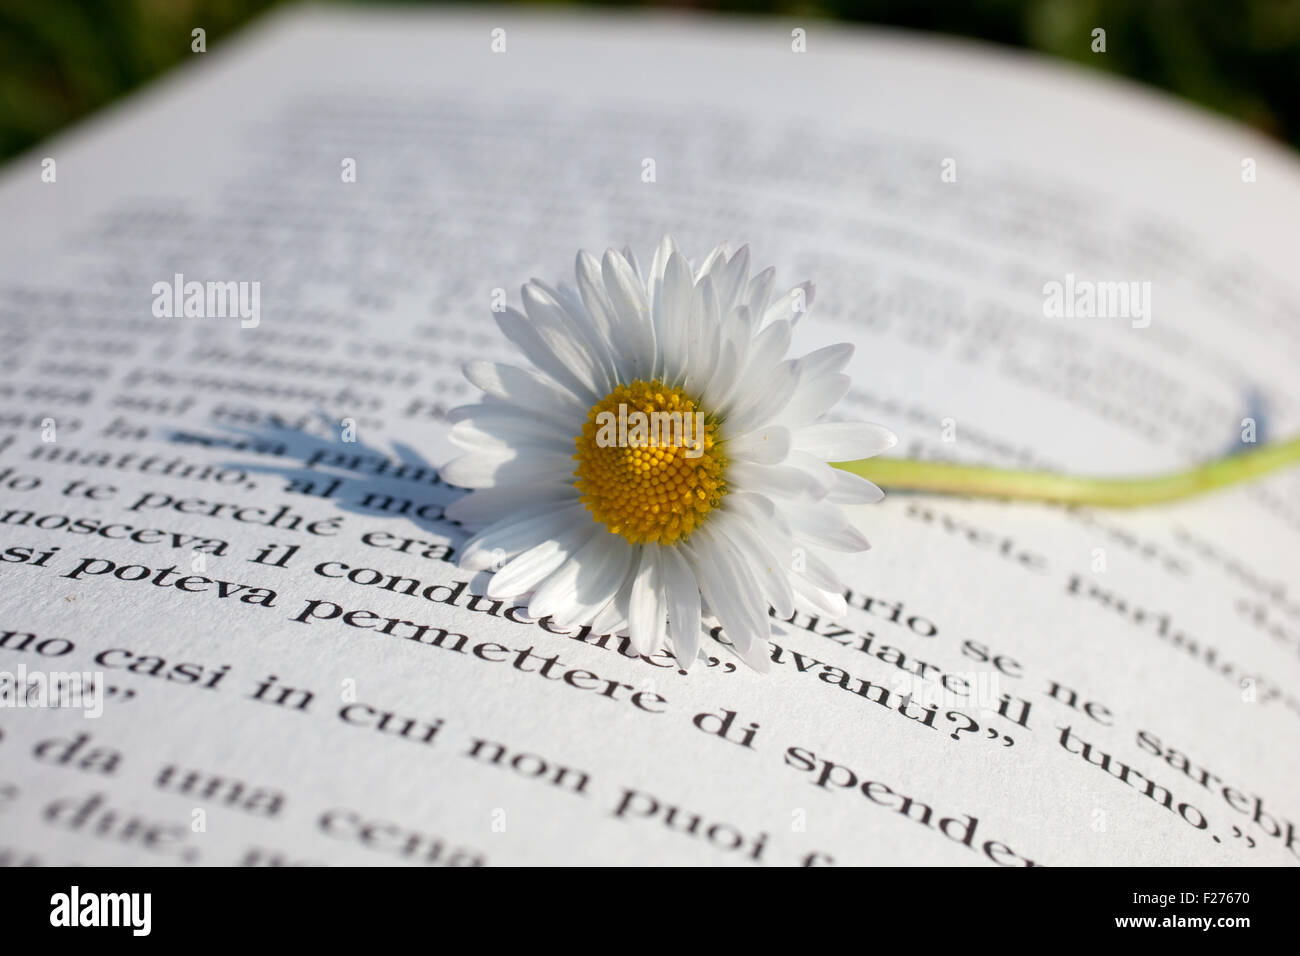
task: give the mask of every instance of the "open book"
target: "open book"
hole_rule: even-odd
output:
[[[640,657],[620,639],[556,627],[488,598],[454,558],[466,535],[441,512],[461,491],[441,481],[450,408],[477,398],[459,372],[467,359],[512,359],[490,316],[527,279],[567,275],[576,250],[631,246],[644,260],[665,232],[695,257],[725,238],[747,243],[786,287],[810,278],[819,290],[795,351],[852,341],[854,387],[838,413],[888,425],[903,439],[893,454],[1104,475],[1169,470],[1300,429],[1300,294],[1295,281],[1300,169],[1283,148],[1145,90],[1016,54],[823,23],[610,16],[296,10],[270,18],[100,117],[8,164],[0,183],[0,660],[9,689],[0,716],[0,861],[53,863],[658,864],[1293,864],[1300,859],[1300,475],[1292,473],[1176,506],[1121,512],[897,494],[853,514],[875,548],[843,561],[850,612],[840,621],[798,613],[775,634],[770,675],[753,672],[712,639],[688,676],[667,652]]]

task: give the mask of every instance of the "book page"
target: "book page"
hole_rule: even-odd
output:
[[[843,558],[849,613],[840,621],[799,613],[775,632],[770,674],[750,671],[716,634],[689,675],[665,652],[639,657],[624,640],[533,619],[454,563],[467,534],[442,513],[463,492],[442,482],[449,409],[477,398],[459,370],[468,359],[516,360],[490,316],[527,278],[567,279],[577,250],[631,247],[645,262],[664,233],[697,259],[723,239],[746,243],[783,289],[810,278],[818,292],[795,351],[852,341],[854,388],[835,414],[881,422],[901,436],[892,454],[1107,476],[1177,468],[1300,429],[1300,309],[1294,272],[1300,173],[1281,148],[1149,92],[1005,52],[816,23],[647,17],[298,10],[272,18],[5,169],[0,187],[0,665],[12,689],[0,711],[0,859],[8,863],[948,865],[1295,864],[1299,815],[1300,477],[1293,472],[1183,504],[1121,512],[895,493],[853,515],[874,549]],[[233,283],[228,315],[187,318],[180,290],[186,282]],[[71,673],[95,691],[50,707],[50,684]],[[1108,294],[1128,292],[1119,309],[1090,311],[1079,290]]]

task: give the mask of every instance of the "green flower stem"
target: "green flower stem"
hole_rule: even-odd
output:
[[[1096,478],[912,460],[877,458],[838,463],[834,466],[873,481],[888,491],[915,491],[1111,507],[1132,507],[1170,502],[1252,480],[1289,465],[1300,463],[1300,436],[1219,459],[1190,469],[1156,476],[1132,478]]]

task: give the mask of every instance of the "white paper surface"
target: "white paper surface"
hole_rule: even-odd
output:
[[[0,669],[9,673],[102,672],[111,690],[97,719],[72,709],[0,708],[0,858],[10,862],[152,863],[1153,864],[1295,864],[1300,721],[1300,479],[1293,473],[1182,505],[1119,514],[896,494],[856,515],[875,548],[844,563],[853,608],[843,622],[799,620],[776,636],[772,674],[755,675],[710,641],[714,664],[683,676],[665,655],[642,660],[495,609],[445,557],[465,539],[439,512],[458,492],[438,483],[448,408],[474,398],[458,372],[465,359],[511,357],[489,318],[494,291],[568,274],[576,249],[631,245],[644,260],[665,231],[696,257],[723,238],[746,242],[783,288],[810,277],[819,291],[797,347],[853,341],[855,388],[838,412],[885,423],[902,437],[897,454],[1112,475],[1182,467],[1237,445],[1247,416],[1274,438],[1300,429],[1300,303],[1294,273],[1300,174],[1281,148],[1149,92],[1005,52],[810,22],[534,15],[512,9],[482,14],[294,11],[268,20],[80,128],[8,164],[0,185]],[[260,321],[155,317],[153,284],[186,279],[260,283]],[[1150,320],[1043,316],[1045,283],[1150,282]],[[807,53],[791,52],[792,28],[807,29]],[[57,161],[57,182],[41,182],[43,158]],[[338,441],[345,418],[359,442]]]

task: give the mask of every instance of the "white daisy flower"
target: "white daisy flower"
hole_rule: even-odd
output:
[[[873,483],[827,464],[873,456],[896,443],[895,435],[877,424],[819,421],[847,391],[850,344],[832,345],[791,360],[785,357],[795,325],[812,302],[813,286],[806,282],[773,300],[773,268],[750,276],[748,248],[718,247],[694,270],[666,237],[644,277],[630,252],[576,256],[576,288],[531,281],[522,287],[524,310],[496,313],[497,323],[532,367],[473,361],[464,369],[469,380],[487,394],[483,403],[454,409],[451,441],[468,452],[443,468],[445,481],[474,490],[448,507],[447,516],[476,532],[459,557],[462,568],[494,571],[486,590],[491,599],[527,597],[528,614],[568,627],[589,625],[594,633],[627,634],[638,653],[651,654],[670,644],[682,668],[690,668],[700,649],[702,627],[715,620],[740,658],[761,672],[769,667],[770,612],[787,619],[798,606],[835,618],[845,614],[844,587],[827,552],[857,552],[870,547],[840,506],[877,501],[883,494]]]

